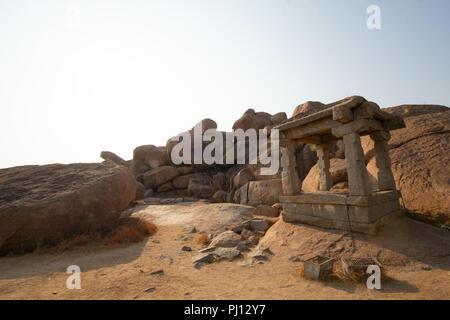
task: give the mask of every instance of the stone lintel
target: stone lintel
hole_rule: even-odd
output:
[[[331,131],[333,135],[340,138],[346,135],[351,133],[355,133],[375,131],[384,131],[382,124],[378,120],[370,119],[360,119],[355,121],[354,121],[338,126],[332,128]]]
[[[290,139],[298,139],[311,136],[318,135],[323,135],[328,134],[332,132],[332,128],[342,125],[339,121],[334,121],[331,117],[329,118],[321,119],[321,120],[305,124],[299,127],[292,128],[286,131],[286,137]]]

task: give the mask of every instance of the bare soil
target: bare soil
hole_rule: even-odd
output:
[[[202,246],[196,243],[199,233],[186,234],[182,230],[187,226],[195,226],[201,232],[214,232],[235,221],[248,217],[248,208],[225,204],[191,203],[192,204],[141,206],[134,215],[153,220],[159,227],[158,233],[139,243],[127,247],[99,250],[89,246],[59,254],[31,254],[20,256],[0,258],[0,299],[7,299],[450,299],[450,232],[406,218],[400,219],[373,238],[356,235],[353,243],[349,235],[301,225],[291,225],[279,220],[259,243],[275,253],[268,261],[246,267],[238,265],[241,260],[217,262],[197,269],[192,266],[191,258]],[[337,281],[331,282],[321,282],[304,279],[299,274],[300,260],[314,254],[327,252],[331,255],[374,254],[387,265],[389,279],[382,283],[382,290],[368,290],[364,284]],[[66,281],[69,276],[65,271],[69,265],[78,265],[81,269],[81,290],[70,290],[66,288]],[[180,250],[185,245],[191,247],[191,252]],[[169,255],[173,260],[162,259],[160,255]],[[165,272],[154,275],[150,274],[161,269]],[[351,247],[356,244],[356,253]]]

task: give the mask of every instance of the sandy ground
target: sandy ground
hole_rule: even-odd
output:
[[[55,255],[47,254],[43,255],[31,254],[23,256],[0,258],[0,298],[5,299],[450,299],[450,272],[445,263],[449,257],[440,255],[441,265],[436,260],[432,266],[397,266],[389,268],[388,274],[391,279],[382,285],[381,290],[368,290],[364,284],[337,282],[318,282],[304,279],[297,274],[301,263],[290,260],[291,255],[278,248],[274,249],[275,254],[266,262],[248,267],[239,266],[237,261],[225,261],[203,266],[200,270],[192,266],[191,258],[201,247],[194,242],[198,234],[185,234],[182,229],[191,222],[195,225],[194,221],[179,218],[179,211],[185,212],[187,216],[197,217],[192,212],[204,212],[205,216],[200,224],[204,228],[208,227],[206,221],[210,220],[217,228],[217,219],[227,213],[227,208],[219,205],[197,204],[178,206],[151,206],[136,214],[150,217],[159,222],[160,231],[154,236],[142,242],[123,248],[106,249],[98,251],[86,248]],[[66,280],[70,276],[64,272],[69,265],[78,265],[81,269],[81,290],[70,290],[66,288]],[[268,233],[266,242],[274,241],[274,234],[283,234],[283,230],[293,232],[281,224],[272,226],[279,231]],[[238,214],[248,215],[248,209],[233,208],[237,214],[232,220],[239,219]],[[181,251],[183,244],[192,247],[192,252]],[[163,275],[151,275],[151,271],[164,270]],[[172,262],[160,258],[163,254],[172,257]],[[195,206],[195,210],[186,209]]]

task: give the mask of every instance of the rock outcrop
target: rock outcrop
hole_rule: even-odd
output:
[[[118,224],[119,216],[135,199],[137,187],[135,178],[128,168],[108,161],[101,163],[68,164],[70,165],[56,164],[37,166],[23,166],[4,169],[0,169],[0,254],[11,252],[21,253],[32,250],[40,245],[53,244],[76,235],[98,231],[104,231],[114,227]]]
[[[408,116],[405,120],[406,128],[394,131],[389,144],[392,169],[397,188],[401,191],[404,205],[412,217],[441,226],[450,227],[450,108],[443,112],[437,112],[435,107],[431,107],[431,113],[420,114],[417,109],[412,109],[408,106],[400,106],[389,110],[394,113],[419,114],[414,116]],[[375,162],[369,143],[364,148],[369,173],[376,179],[377,176]]]

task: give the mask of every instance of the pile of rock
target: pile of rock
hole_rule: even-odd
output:
[[[136,199],[155,198],[170,198],[179,199],[183,198],[208,199],[213,202],[232,202],[256,206],[260,204],[271,205],[278,202],[278,198],[281,193],[281,181],[278,173],[272,176],[265,176],[260,174],[260,165],[255,165],[221,164],[209,165],[203,164],[175,165],[171,160],[171,154],[173,149],[178,142],[176,137],[168,139],[166,146],[145,145],[135,148],[133,152],[133,159],[128,162],[111,152],[105,151],[100,154],[103,159],[112,161],[117,164],[129,167],[135,176],[137,181]],[[262,129],[269,130],[274,126],[286,120],[287,116],[284,112],[273,115],[263,112],[256,112],[250,109],[233,125],[233,129]],[[194,150],[194,130],[201,130],[202,134],[209,130],[225,137],[225,132],[217,131],[217,123],[210,119],[204,119],[187,132],[191,137],[191,155],[193,164]],[[236,156],[236,149],[242,146],[237,146],[235,141],[233,148],[234,155]],[[248,145],[244,145],[245,151],[248,155]],[[181,136],[185,133],[180,133],[177,137]],[[201,147],[206,148],[206,143]]]
[[[192,261],[195,267],[199,268],[206,263],[212,263],[217,261],[226,260],[230,261],[239,258],[247,258],[246,265],[250,264],[257,260],[267,260],[267,250],[261,250],[261,248],[255,247],[268,229],[278,219],[268,219],[264,217],[256,217],[242,222],[236,223],[228,227],[230,229],[215,235],[209,235],[213,238],[208,247],[200,250],[198,254],[192,257]]]

